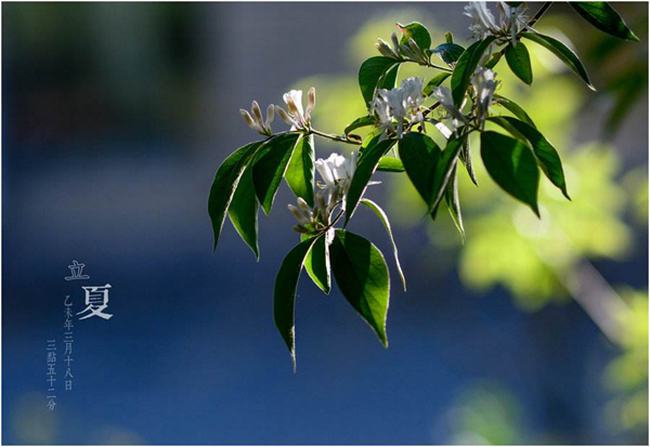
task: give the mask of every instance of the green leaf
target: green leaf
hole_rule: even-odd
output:
[[[314,174],[314,144],[313,135],[300,135],[295,145],[286,171],[284,176],[288,185],[297,197],[301,197],[311,206],[313,206]]]
[[[432,53],[438,54],[443,61],[448,64],[452,64],[457,61],[462,54],[466,49],[460,45],[453,43],[444,43],[439,45],[432,50]]]
[[[491,131],[481,133],[481,156],[487,171],[494,181],[509,194],[526,204],[539,216],[537,197],[539,178],[539,172],[534,155],[525,143],[510,137]]]
[[[556,55],[561,60],[585,82],[589,88],[595,91],[595,87],[592,85],[586,70],[576,54],[564,44],[558,40],[542,34],[531,32],[522,33],[522,37],[526,38],[541,45]]]
[[[296,367],[295,344],[295,303],[298,281],[306,255],[316,240],[312,238],[301,242],[290,251],[284,259],[276,277],[274,292],[274,321],[288,348],[290,353],[293,365],[294,372]]]
[[[459,155],[465,166],[468,174],[470,178],[474,185],[478,186],[478,182],[473,166],[469,144],[469,140],[466,138],[463,142],[463,146]]]
[[[345,221],[346,225],[355,210],[358,203],[365,191],[372,175],[377,168],[379,161],[390,149],[395,142],[392,140],[387,140],[379,141],[379,138],[374,138],[371,142],[360,154],[355,171],[352,178],[348,192],[346,196],[345,212],[346,214]]]
[[[405,277],[399,260],[398,248],[393,236],[391,226],[388,217],[383,209],[378,204],[371,200],[363,197],[360,202],[361,203],[369,208],[375,213],[382,223],[388,234],[393,250],[394,257],[396,265],[404,291],[407,289]]]
[[[505,54],[506,60],[513,73],[521,80],[528,85],[532,84],[533,76],[529,53],[525,45],[521,42],[517,42],[515,46],[509,44],[506,49]]]
[[[431,204],[433,200],[433,177],[441,154],[441,150],[438,146],[431,138],[424,134],[415,132],[409,132],[404,135],[398,144],[398,151],[407,175],[413,185],[427,205]]]
[[[228,215],[230,220],[237,232],[245,243],[250,247],[259,261],[258,228],[258,203],[255,192],[252,173],[252,169],[249,165],[245,170],[238,184],[230,205],[228,211]]]
[[[374,126],[376,119],[372,116],[364,116],[356,119],[351,123],[343,130],[346,135],[359,128],[369,126]]]
[[[535,128],[526,123],[515,118],[502,116],[504,117],[492,117],[491,120],[499,124],[507,130],[512,126],[516,132],[524,136],[531,144],[533,151],[542,170],[550,181],[561,190],[565,197],[570,200],[563,171],[561,160],[556,150],[550,142]]]
[[[639,41],[639,39],[634,33],[626,24],[622,18],[612,6],[607,2],[569,2],[570,5],[585,19],[598,29],[604,32],[619,38],[635,41]]]
[[[404,167],[402,162],[399,158],[388,156],[384,156],[380,158],[380,160],[377,169],[378,171],[393,172],[404,172]]]
[[[251,158],[256,152],[262,142],[250,143],[238,149],[226,158],[217,171],[210,192],[208,202],[208,209],[212,224],[214,236],[213,249],[216,249],[227,210],[230,204],[238,183],[247,165]]]
[[[488,47],[493,42],[494,37],[490,36],[482,40],[476,42],[469,46],[462,54],[456,63],[451,79],[451,89],[455,105],[459,107],[463,100],[473,74],[482,58],[484,53]]]
[[[533,127],[537,127],[531,118],[523,108],[513,101],[505,97],[498,95],[494,95],[495,102],[502,106],[512,113],[518,118]]]
[[[432,187],[433,193],[433,201],[430,205],[430,209],[433,213],[432,217],[435,217],[435,211],[444,196],[444,193],[450,180],[460,153],[463,148],[463,144],[464,138],[459,138],[453,137],[448,140],[445,148],[441,154],[440,159],[436,167],[433,178],[433,183]]]
[[[454,167],[451,179],[445,193],[446,204],[453,222],[460,234],[463,243],[465,239],[465,233],[462,216],[460,205],[457,172],[456,167]]]
[[[253,177],[256,193],[265,214],[269,213],[279,186],[287,168],[294,147],[300,135],[299,133],[291,132],[281,134],[270,139],[260,148],[253,167]]]
[[[423,90],[423,94],[427,96],[431,95],[434,89],[442,84],[451,74],[446,72],[443,72],[433,77],[426,85]]]
[[[373,99],[376,88],[392,88],[388,86],[392,78],[393,87],[397,71],[394,71],[395,76],[389,73],[388,76],[384,76],[389,70],[399,64],[397,61],[391,58],[380,56],[374,56],[364,61],[360,68],[358,76],[359,85],[364,99],[367,105]],[[385,77],[389,78],[382,82]]]
[[[335,238],[331,248],[332,258],[332,269],[338,286],[347,300],[376,333],[384,346],[388,346],[386,331],[386,323],[389,304],[390,281],[387,267],[384,257],[377,247],[365,238],[344,230],[337,230]]]
[[[398,63],[388,69],[384,75],[379,81],[377,85],[377,89],[385,89],[389,90],[394,88],[396,84],[396,81],[400,66],[400,64]]]
[[[401,45],[407,44],[409,38],[411,38],[416,42],[420,49],[425,50],[429,49],[431,45],[431,38],[429,32],[425,26],[418,22],[413,22],[406,25],[397,24],[402,31],[403,35],[400,41]]]
[[[304,262],[304,266],[309,276],[317,287],[319,287],[325,294],[329,294],[331,287],[331,272],[329,246],[326,242],[326,235],[319,236],[311,247]]]

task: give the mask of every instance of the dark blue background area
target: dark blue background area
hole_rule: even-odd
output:
[[[113,98],[107,76],[85,59],[102,59],[98,43],[67,52],[61,42],[51,61],[39,67],[40,53],[29,52],[13,37],[3,51],[3,330],[3,443],[24,443],[18,421],[36,413],[32,424],[53,423],[51,443],[74,444],[116,442],[167,444],[258,444],[273,443],[420,444],[453,442],[454,422],[450,410],[464,390],[481,383],[497,383],[516,397],[522,442],[579,443],[644,442],[648,440],[613,435],[603,427],[603,408],[609,397],[602,384],[603,369],[617,352],[575,303],[552,304],[533,314],[519,311],[503,288],[478,296],[462,286],[455,269],[437,268],[446,262],[434,251],[422,258],[422,247],[428,240],[424,230],[395,229],[410,290],[401,292],[394,270],[388,328],[390,347],[385,350],[336,289],[325,297],[303,275],[297,301],[297,373],[292,373],[290,357],[272,321],[272,285],[283,256],[297,241],[290,214],[283,207],[292,197],[283,184],[270,217],[260,217],[261,260],[258,264],[227,222],[217,253],[211,251],[212,236],[207,211],[207,195],[215,169],[229,151],[250,137],[235,111],[258,92],[284,88],[289,80],[237,78],[259,53],[250,48],[246,61],[230,60],[231,68],[223,68],[211,52],[225,55],[249,27],[232,36],[229,20],[254,14],[254,5],[196,5],[165,24],[168,55],[162,58],[181,72],[175,81],[161,80],[164,64],[154,79],[128,79],[131,88],[172,84],[191,99],[171,99],[158,90],[135,110]],[[45,340],[57,338],[59,380],[63,373],[63,299],[71,293],[75,312],[82,310],[82,285],[111,285],[109,309],[114,318],[74,321],[74,390],[66,393],[58,380],[56,412],[29,411],[31,402],[45,403]],[[319,16],[328,27],[340,16],[339,30],[322,50],[333,59],[368,9],[380,12],[382,5],[301,5],[294,18]],[[638,233],[635,252],[624,263],[600,262],[596,266],[612,284],[623,282],[642,289],[647,285],[647,233]],[[391,253],[382,226],[366,214],[353,223],[352,230],[376,241],[385,253]],[[89,281],[65,282],[72,258],[85,263]],[[89,108],[68,96],[86,85]],[[442,5],[435,10],[460,19],[460,6]],[[3,9],[3,37],[16,32]],[[264,6],[281,18],[288,5]],[[122,16],[153,13],[141,5]],[[295,78],[320,70],[296,67]],[[170,119],[168,112],[186,116],[186,121]],[[89,125],[78,124],[87,109]],[[93,11],[96,20],[109,12]]]

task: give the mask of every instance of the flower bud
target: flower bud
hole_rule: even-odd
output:
[[[254,129],[256,129],[256,124],[251,116],[248,111],[244,110],[245,109],[240,109],[240,113],[242,117],[248,126]]]
[[[316,101],[316,92],[314,87],[311,87],[308,91],[308,100],[307,102],[306,113],[308,119],[310,116],[311,111],[314,109]]]
[[[266,112],[266,116],[265,125],[268,127],[273,122],[274,118],[274,110],[275,110],[273,105],[269,105],[267,108]]]
[[[251,110],[255,119],[258,123],[262,123],[263,121],[261,110],[258,103],[256,101],[252,101],[251,108]]]
[[[294,123],[293,122],[288,115],[286,111],[279,106],[274,106],[275,110],[279,115],[282,120],[287,124],[289,125],[293,125]]]

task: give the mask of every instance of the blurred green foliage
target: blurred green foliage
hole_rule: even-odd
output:
[[[439,217],[435,223],[427,218],[425,208],[411,184],[404,175],[389,174],[386,181],[389,194],[389,213],[397,226],[408,229],[425,223],[432,243],[440,253],[434,269],[448,268],[444,262],[458,260],[460,278],[468,286],[482,291],[499,284],[510,291],[517,306],[528,311],[538,310],[549,302],[570,300],[566,282],[577,276],[578,266],[586,259],[609,259],[622,262],[632,247],[634,228],[647,233],[648,203],[647,167],[643,166],[624,172],[616,146],[598,141],[601,135],[595,127],[591,134],[593,141],[575,146],[574,137],[580,112],[599,103],[597,98],[611,98],[603,124],[604,134],[611,134],[647,91],[647,54],[643,54],[643,45],[625,45],[590,30],[581,36],[584,27],[571,25],[580,20],[575,17],[551,14],[536,26],[541,32],[568,41],[565,30],[581,44],[588,42],[587,69],[590,63],[602,64],[596,72],[595,82],[605,93],[593,94],[551,54],[534,44],[529,45],[536,87],[531,89],[515,78],[502,60],[496,67],[497,79],[503,81],[497,93],[514,100],[527,110],[537,125],[558,149],[563,158],[571,203],[545,179],[540,180],[540,202],[542,218],[538,219],[525,207],[499,192],[480,162],[474,163],[481,188],[476,188],[465,174],[459,177],[467,239],[464,246],[450,220]],[[626,332],[620,344],[621,354],[607,367],[606,384],[614,395],[605,415],[613,432],[647,428],[648,293],[627,289],[621,295],[631,310],[621,323]],[[313,85],[319,90],[319,111],[314,118],[317,127],[337,133],[356,118],[366,113],[353,69],[365,58],[376,54],[370,44],[380,37],[386,40],[397,22],[417,19],[432,31],[433,45],[445,41],[428,14],[414,10],[399,10],[374,19],[362,26],[346,48],[351,71],[341,75],[316,76],[300,80],[292,86],[305,89]],[[507,444],[522,441],[516,421],[516,401],[503,390],[477,388],[467,392],[454,407],[456,417],[454,442]],[[398,75],[400,79],[411,76],[430,77],[432,73],[412,64],[405,64]],[[474,159],[479,160],[477,139],[470,143]],[[633,59],[627,71],[611,69]],[[647,26],[642,24],[640,37],[647,41]],[[496,105],[493,112],[510,113]]]

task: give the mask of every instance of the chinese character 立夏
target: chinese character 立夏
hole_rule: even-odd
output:
[[[82,286],[82,288],[85,292],[85,303],[87,307],[82,311],[77,313],[77,315],[90,312],[86,315],[78,319],[81,320],[95,316],[108,320],[114,315],[106,313],[102,311],[108,307],[109,295],[109,290],[112,286],[108,283],[103,286]]]
[[[71,272],[71,276],[68,276],[64,278],[67,281],[87,279],[91,278],[87,275],[83,275],[83,269],[85,268],[85,264],[81,263],[80,264],[77,260],[73,260],[71,265],[68,266]]]

